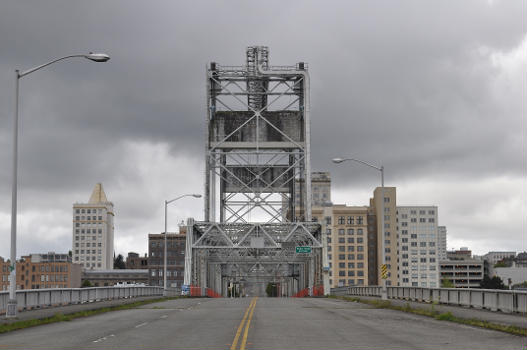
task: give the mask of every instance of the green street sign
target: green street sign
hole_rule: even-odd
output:
[[[307,246],[297,246],[296,249],[296,253],[311,253],[312,249],[311,247]]]
[[[14,269],[14,265],[9,265],[8,270],[9,268],[9,272],[12,272]]]

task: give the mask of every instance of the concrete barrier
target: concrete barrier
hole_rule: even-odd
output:
[[[430,303],[435,302],[448,305],[488,309],[492,311],[499,311],[507,313],[527,313],[527,291],[493,290],[480,289],[442,288],[402,287],[387,287],[387,294],[389,299],[400,299]],[[347,287],[331,288],[330,295],[370,296],[381,297],[381,286],[372,286],[360,287],[353,286]]]
[[[19,311],[27,310],[35,308],[40,308],[63,305],[75,304],[115,299],[127,298],[143,296],[163,296],[163,288],[151,286],[131,286],[129,287],[105,287],[83,288],[57,289],[44,289],[22,290],[17,290],[16,294]],[[0,292],[0,313],[5,313],[7,308],[7,304],[9,297],[9,292]]]

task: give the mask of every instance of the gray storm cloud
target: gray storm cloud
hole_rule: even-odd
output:
[[[526,208],[520,187],[525,189],[522,108],[525,92],[526,33],[522,23],[523,3],[515,1],[475,1],[453,2],[424,1],[334,2],[327,6],[321,2],[171,1],[148,2],[120,1],[105,2],[31,1],[3,3],[0,15],[0,165],[0,256],[7,256],[9,232],[11,135],[15,68],[26,69],[62,55],[90,50],[108,52],[113,59],[101,65],[79,59],[66,61],[21,79],[20,193],[21,253],[48,250],[64,251],[70,249],[71,203],[85,200],[95,182],[103,182],[116,207],[116,249],[145,251],[146,233],[161,231],[161,202],[174,194],[202,190],[205,98],[205,63],[212,61],[235,65],[244,63],[244,47],[256,44],[270,46],[270,64],[290,64],[300,61],[308,61],[311,75],[313,170],[332,171],[335,196],[350,204],[366,205],[365,199],[355,202],[353,193],[371,191],[377,184],[377,175],[358,167],[335,167],[329,160],[337,155],[351,155],[386,165],[388,182],[412,195],[400,194],[407,204],[440,204],[440,211],[447,215],[441,220],[455,239],[485,249],[522,247],[522,217],[496,209],[494,218],[482,214],[491,209],[466,202],[461,209],[458,204],[465,184],[477,185],[478,200],[497,199],[514,207]],[[174,222],[188,216],[201,217],[201,201],[173,207]],[[493,191],[486,197],[485,190],[505,177],[511,181],[498,197]],[[483,218],[485,229],[467,224],[467,218]],[[504,229],[502,243],[492,243],[493,231]],[[513,225],[503,226],[506,217]]]

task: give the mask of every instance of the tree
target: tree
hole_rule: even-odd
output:
[[[481,288],[486,289],[506,289],[506,287],[503,282],[501,278],[498,276],[494,276],[491,278],[487,276],[485,276],[480,284]]]
[[[124,269],[126,268],[123,256],[120,254],[116,256],[118,257],[114,257],[114,269]]]
[[[82,288],[92,287],[92,285],[90,281],[88,280],[84,280],[81,285]]]
[[[455,287],[452,281],[448,279],[443,279],[441,282],[441,287],[444,288],[455,288]]]

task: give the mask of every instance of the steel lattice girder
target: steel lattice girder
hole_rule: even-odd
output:
[[[245,223],[249,221],[253,212],[266,218],[257,218],[277,223],[294,219],[295,205],[295,179],[305,178],[306,188],[309,194],[310,175],[309,134],[309,90],[308,77],[305,63],[294,66],[268,66],[268,49],[264,47],[249,47],[247,51],[247,65],[238,67],[222,66],[213,63],[207,70],[207,118],[208,136],[206,157],[205,220],[216,221],[216,206],[219,202],[220,221]],[[310,206],[305,205],[306,218],[310,221]],[[300,200],[302,207],[309,196]],[[219,201],[216,184],[219,179]]]

